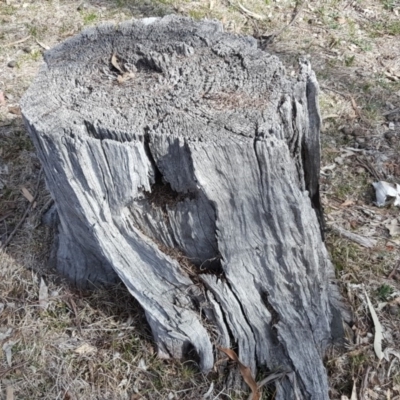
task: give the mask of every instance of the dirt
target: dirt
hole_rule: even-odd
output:
[[[224,386],[222,375],[201,376],[193,365],[156,359],[148,328],[140,309],[123,288],[91,293],[78,292],[50,271],[47,261],[53,232],[40,221],[51,202],[32,143],[26,133],[18,105],[21,97],[40,67],[44,51],[89,26],[105,21],[117,23],[128,19],[178,13],[196,18],[215,18],[221,21],[227,31],[255,35],[266,50],[279,56],[285,63],[288,74],[296,74],[298,57],[309,57],[320,83],[320,104],[323,121],[322,144],[321,194],[327,223],[327,245],[336,268],[338,283],[353,313],[353,321],[346,325],[346,348],[332,348],[326,358],[326,366],[329,373],[332,399],[400,399],[400,222],[398,206],[376,207],[372,183],[381,180],[400,184],[400,2],[395,0],[341,1],[337,0],[295,1],[249,0],[159,1],[119,0],[111,1],[0,0],[0,242],[8,245],[0,254],[0,337],[2,357],[0,363],[0,398],[85,399],[200,399],[206,393],[215,399],[248,398],[244,393]],[[383,330],[383,358],[379,360],[373,347],[375,328],[363,289],[368,293]],[[371,248],[363,247],[332,229],[333,224],[376,242]],[[263,398],[273,398],[273,385],[264,391]]]

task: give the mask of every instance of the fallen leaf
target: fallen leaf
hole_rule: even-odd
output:
[[[399,221],[395,218],[384,224],[385,226],[389,231],[390,236],[392,237],[400,235],[400,228]]]
[[[14,394],[13,387],[11,386],[7,386],[6,389],[6,400],[14,400]]]
[[[260,381],[257,382],[257,387],[260,388],[265,385],[269,383],[279,379],[280,380],[286,375],[289,373],[285,371],[281,371],[283,372],[279,372],[273,373],[269,375],[265,378]]]
[[[367,394],[366,398],[370,400],[377,400],[379,399],[379,395],[370,389],[368,387],[366,390],[366,396]]]
[[[143,358],[142,358],[139,360],[138,367],[139,368],[143,370],[146,371],[148,368]]]
[[[92,354],[97,352],[97,348],[86,343],[83,344],[74,350],[75,353],[82,355],[88,354]]]
[[[344,161],[344,158],[342,157],[337,157],[334,159],[335,163],[336,163],[340,165],[342,165]]]
[[[400,297],[398,297],[388,303],[391,305],[400,305]]]
[[[350,220],[350,222],[349,222],[352,229],[356,229],[358,226],[358,224],[357,220]]]
[[[124,74],[123,70],[121,68],[118,63],[117,56],[116,58],[116,54],[115,51],[112,55],[111,59],[111,63],[114,67],[115,68],[122,74]]]
[[[331,171],[336,168],[337,165],[335,164],[331,164],[327,166],[326,166],[321,169],[321,171],[331,170]]]
[[[353,96],[350,96],[350,101],[351,99],[352,106],[355,112],[358,117],[361,117],[361,113],[355,100]]]
[[[14,329],[10,328],[5,332],[0,332],[0,341],[2,341],[9,337],[12,334],[13,330]],[[3,308],[4,310],[4,304],[2,304],[2,308],[0,305],[0,312],[1,312]]]
[[[39,304],[42,309],[46,310],[48,306],[48,288],[43,279],[44,278],[41,278],[39,290]]]
[[[350,400],[357,400],[357,396],[356,381],[354,381],[353,385],[352,392]]]
[[[400,360],[400,351],[398,351],[392,348],[386,348],[384,352],[385,358],[385,359],[389,361],[389,355],[391,354],[396,357]]]
[[[368,306],[374,325],[375,329],[374,342],[374,350],[379,360],[383,360],[384,355],[382,351],[382,337],[383,339],[382,331],[382,327],[380,323],[376,313],[374,309],[367,293],[365,289],[365,287],[363,287],[364,291],[367,301]]]
[[[15,115],[21,115],[21,111],[19,106],[9,106],[8,108],[8,112]]]
[[[219,350],[225,353],[229,358],[237,363],[238,363],[240,372],[244,380],[250,388],[252,393],[252,400],[259,400],[260,398],[260,393],[258,389],[257,384],[252,375],[251,372],[250,368],[241,363],[236,353],[232,350],[227,348],[223,348],[219,347]]]
[[[12,364],[12,347],[19,341],[8,341],[3,344],[2,349],[4,352],[6,356],[7,363],[11,368]]]
[[[71,400],[72,398],[72,397],[69,391],[66,391],[64,395],[63,400]]]
[[[349,200],[346,200],[339,206],[344,207],[350,206],[355,204],[353,200],[347,199]]]
[[[22,187],[21,190],[22,193],[25,198],[31,203],[34,201],[34,196],[30,193],[28,189],[24,187]]]
[[[120,83],[120,84],[126,81],[135,77],[135,73],[131,72],[126,72],[121,75],[120,74],[117,78],[118,83]]]
[[[50,48],[50,47],[36,39],[36,43],[41,47],[46,50],[49,50]]]
[[[208,390],[203,396],[202,399],[205,400],[212,396],[214,388],[214,382],[211,382],[210,388]]]
[[[3,91],[0,91],[0,106],[5,106],[6,104],[5,96],[4,95]]]
[[[238,3],[239,8],[246,14],[251,17],[257,20],[265,20],[266,18],[266,17],[259,14],[257,14],[251,11],[246,8],[240,3]]]

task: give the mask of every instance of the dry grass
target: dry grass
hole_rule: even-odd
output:
[[[388,208],[379,209],[373,205],[374,194],[371,187],[375,172],[389,181],[399,183],[400,173],[400,122],[385,115],[400,104],[400,2],[395,0],[369,0],[357,1],[321,0],[298,2],[283,0],[242,0],[244,7],[266,18],[260,21],[240,10],[236,1],[136,0],[91,0],[86,2],[55,0],[0,0],[0,90],[6,97],[6,104],[0,104],[0,241],[4,241],[17,225],[29,204],[20,191],[23,186],[32,194],[39,188],[36,207],[31,210],[5,252],[0,252],[0,338],[2,353],[0,368],[0,398],[37,399],[140,399],[139,393],[144,399],[201,399],[213,383],[213,399],[243,399],[246,395],[224,388],[221,375],[202,376],[192,364],[162,361],[157,359],[142,311],[122,286],[89,293],[76,292],[49,271],[46,261],[52,233],[38,222],[50,197],[39,179],[40,164],[24,128],[17,108],[20,97],[30,84],[41,62],[43,47],[52,46],[88,26],[105,20],[117,22],[135,17],[180,13],[195,18],[218,18],[228,31],[253,34],[268,40],[275,33],[281,33],[266,47],[284,60],[289,74],[295,73],[298,55],[309,55],[321,85],[321,107],[323,118],[323,173],[321,180],[322,193],[328,224],[334,222],[349,230],[379,240],[373,249],[365,249],[328,231],[327,240],[343,293],[354,313],[354,324],[347,329],[347,341],[345,350],[332,350],[325,361],[330,375],[331,399],[351,396],[354,382],[358,399],[400,399],[400,359],[391,353],[379,363],[373,351],[373,326],[360,284],[365,285],[384,329],[384,347],[400,352],[400,307],[394,300],[400,297],[399,238],[390,236],[384,222],[398,217],[398,209]],[[48,288],[48,304],[46,310],[39,304],[39,290],[42,276]],[[293,9],[299,13],[287,30],[279,31],[291,21]],[[350,147],[358,149],[351,154],[343,149]]]

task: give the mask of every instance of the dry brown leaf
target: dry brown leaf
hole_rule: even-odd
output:
[[[0,106],[5,106],[6,104],[5,95],[4,97],[4,92],[2,91],[0,91]]]
[[[39,305],[42,309],[46,310],[48,306],[48,288],[43,279],[44,278],[41,278],[39,290]]]
[[[63,400],[71,400],[72,398],[71,393],[70,395],[69,391],[66,391],[64,395]]]
[[[83,344],[74,350],[75,353],[82,355],[88,354],[92,354],[97,352],[97,348],[86,343]]]
[[[11,367],[12,367],[12,347],[19,341],[15,341],[9,340],[3,344],[2,349],[6,357],[5,356],[8,366]]]
[[[122,74],[124,73],[120,66],[119,66],[118,62],[115,51],[112,55],[111,59],[111,63],[114,67],[115,68]]]
[[[345,207],[350,206],[355,204],[353,200],[347,199],[349,200],[345,200],[341,205],[341,207]]]
[[[285,371],[281,372],[272,373],[265,378],[257,382],[257,386],[259,389],[263,386],[268,384],[279,379],[282,379],[288,373]]]
[[[384,352],[385,358],[388,362],[389,360],[389,355],[392,355],[396,357],[400,360],[400,351],[395,350],[397,349],[390,348],[386,348]]]
[[[364,292],[366,297],[368,306],[374,325],[375,329],[374,342],[374,351],[380,361],[384,357],[384,353],[382,351],[382,346],[383,332],[382,327],[380,323],[374,308],[373,307],[365,288],[364,287]]]
[[[258,389],[257,384],[252,375],[251,372],[250,368],[241,363],[236,353],[232,350],[227,348],[223,348],[219,347],[219,350],[223,352],[232,360],[238,363],[240,372],[243,378],[246,383],[250,388],[252,392],[252,400],[259,400],[260,398],[260,393]]]
[[[377,400],[379,399],[379,395],[373,391],[371,389],[367,388],[366,393],[368,397],[366,398],[369,398],[371,400]]]
[[[399,77],[391,71],[385,71],[384,73],[386,77],[387,78],[392,81],[398,81],[399,79]]]
[[[11,386],[7,386],[6,389],[6,400],[14,400],[14,394],[13,387]]]
[[[37,44],[41,47],[46,50],[49,50],[50,48],[51,47],[43,43],[36,39],[35,39]]]
[[[354,381],[353,385],[352,392],[350,400],[357,400],[357,396],[356,381]]]
[[[393,300],[389,302],[389,305],[400,305],[400,297],[398,297]]]
[[[21,111],[19,106],[9,106],[8,108],[8,112],[15,115],[21,115]]]
[[[361,113],[353,96],[350,96],[351,103],[353,108],[355,112],[358,117],[361,117]]]
[[[28,189],[24,187],[22,187],[21,190],[22,193],[25,198],[31,203],[34,201],[34,196],[30,193]]]
[[[390,236],[393,237],[400,235],[400,226],[398,221],[396,218],[391,220],[387,223],[384,223],[385,226],[389,231]]]
[[[120,84],[128,80],[133,78],[135,75],[135,73],[131,72],[126,72],[118,76],[117,79],[118,83],[120,83]]]
[[[265,16],[255,13],[251,11],[246,8],[240,3],[238,3],[240,10],[249,16],[257,20],[265,20],[266,18]]]

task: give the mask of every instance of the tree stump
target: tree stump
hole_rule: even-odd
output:
[[[218,346],[236,349],[242,362],[255,373],[258,366],[289,371],[286,378],[277,384],[277,399],[328,399],[328,384],[322,358],[341,322],[332,266],[322,239],[318,218],[321,214],[318,184],[320,155],[319,134],[318,84],[308,62],[301,61],[298,77],[290,78],[278,58],[258,48],[255,38],[224,33],[220,23],[213,21],[196,22],[182,17],[170,16],[161,19],[153,18],[91,28],[46,52],[44,66],[22,100],[23,117],[44,167],[48,187],[55,201],[59,218],[57,258],[57,268],[78,285],[108,283],[120,278],[145,310],[160,356],[178,358],[195,349],[202,370],[208,371],[213,367]]]

